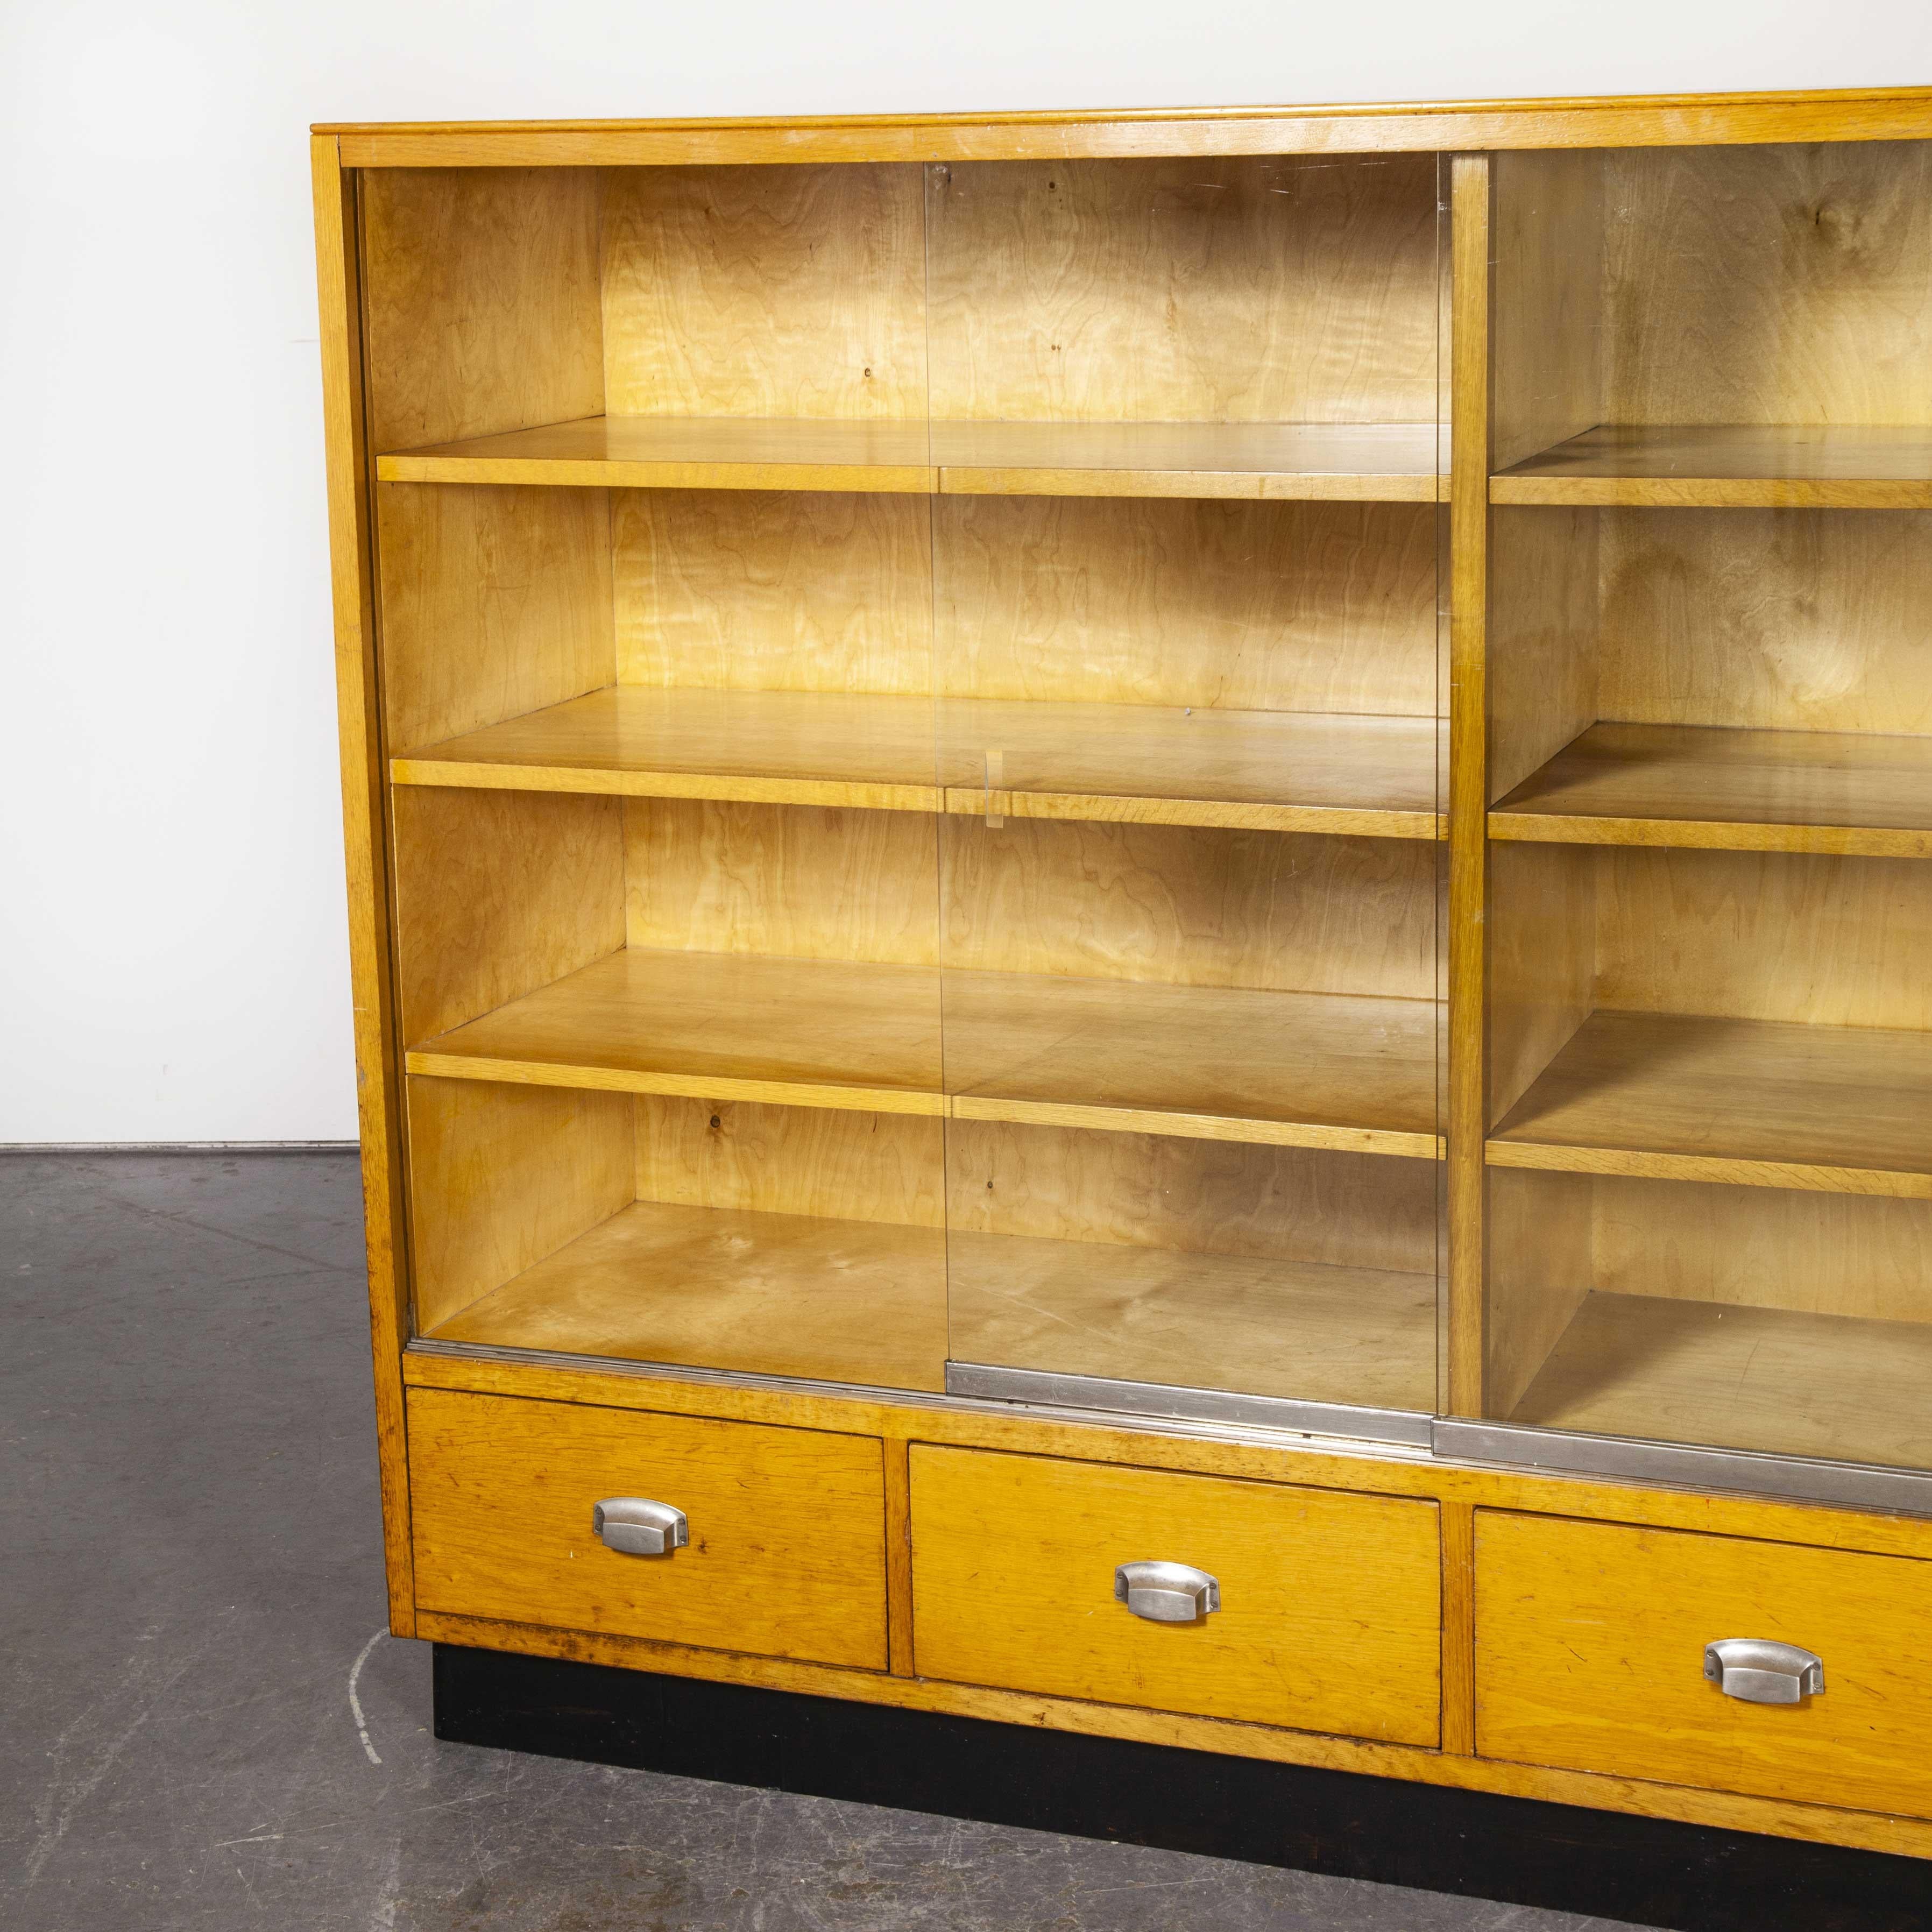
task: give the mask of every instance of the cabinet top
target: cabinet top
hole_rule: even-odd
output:
[[[1932,88],[1404,104],[775,118],[316,124],[314,135],[338,140],[344,166],[593,165],[931,160],[1715,145],[1932,138]]]

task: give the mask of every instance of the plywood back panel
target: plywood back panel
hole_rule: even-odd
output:
[[[616,492],[612,496],[617,677],[620,682],[661,687],[923,694],[932,689],[932,584],[929,512],[926,498],[908,495],[669,490]]]
[[[826,418],[924,418],[926,411],[923,188],[920,169],[908,164],[808,166],[661,167],[610,171],[605,176],[602,268],[605,381],[610,413]]]
[[[1356,159],[1336,157],[991,162],[934,166],[929,172],[932,412],[936,419],[1365,422],[1434,420],[1438,401],[1436,160],[1418,154]]]
[[[1604,153],[1589,150],[1501,152],[1490,158],[1492,182],[1491,353],[1493,368],[1492,466],[1499,470],[1602,422],[1604,404],[1601,327],[1605,237]]]
[[[1932,602],[1932,513],[1615,509],[1600,512],[1602,644],[1600,716],[1621,722],[1850,732],[1932,733],[1932,651],[1927,646]],[[1532,510],[1505,514],[1530,518],[1560,514]]]
[[[932,584],[938,626],[937,671],[946,694],[1000,699],[1348,712],[1425,717],[1436,712],[1436,526],[1430,506],[985,496],[934,499]]]
[[[936,1118],[642,1096],[636,1097],[637,1192],[639,1198],[690,1205],[932,1228],[944,1224],[943,1123]]]
[[[418,1333],[426,1332],[626,1206],[633,1197],[633,1131],[628,1096],[411,1077],[406,1083],[412,1180],[411,1244]]]
[[[625,943],[622,804],[614,799],[401,786],[392,792],[398,992],[404,1042],[412,1046],[488,1012],[617,950]]]
[[[628,886],[626,901],[628,944],[638,946],[934,965],[939,960],[937,824],[932,815],[898,812],[765,806],[720,800],[627,800],[624,807]]]
[[[1932,874],[1920,861],[1760,853],[1604,848],[1572,856],[1598,866],[1597,1005],[1627,1011],[1696,1013],[1829,1025],[1895,1028],[1932,1028]]]
[[[378,488],[382,676],[388,746],[395,753],[418,748],[610,685],[615,676],[608,500],[604,491],[394,484]]]
[[[1611,154],[1607,161],[1604,341],[1607,421],[1629,423],[1923,424],[1932,420],[1932,142],[1633,148]]]
[[[601,413],[604,407],[598,285],[598,176],[592,169],[532,168],[364,170],[361,178],[369,442],[376,452],[395,451]]]
[[[1557,508],[1504,508],[1492,512],[1490,567],[1488,793],[1491,803],[1502,797],[1596,720],[1599,713],[1598,512]]]
[[[1389,1157],[960,1120],[946,1124],[948,1225],[956,1230],[1426,1274],[1436,1268],[1436,1164]]]
[[[946,964],[953,968],[1212,986],[1431,998],[1436,992],[1436,848],[1427,842],[1223,831],[1154,825],[1011,820],[997,830],[974,818],[950,820],[944,836]]]
[[[1602,1177],[1594,1178],[1594,1283],[1599,1291],[1893,1321],[1932,1322],[1932,1202],[1877,1197]]]

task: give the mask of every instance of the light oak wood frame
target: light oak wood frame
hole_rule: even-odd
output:
[[[427,1636],[1131,1736],[1932,1856],[1932,1826],[1898,1816],[1492,1761],[1477,1756],[1473,1520],[1486,1508],[1932,1559],[1932,1528],[1912,1519],[1546,1474],[1516,1474],[1390,1454],[1286,1446],[1228,1432],[988,1415],[960,1403],[860,1401],[820,1391],[448,1356],[406,1346],[410,1258],[404,1231],[400,1047],[393,1017],[386,797],[388,752],[380,711],[380,649],[371,589],[375,449],[365,422],[356,230],[358,171],[398,166],[558,168],[806,160],[870,161],[1339,152],[1454,151],[1457,460],[1450,489],[1454,654],[1450,952],[1451,1408],[1475,1415],[1486,1400],[1481,1140],[1489,1124],[1487,866],[1481,816],[1494,799],[1488,650],[1489,244],[1498,157],[1543,150],[1810,141],[1924,140],[1932,136],[1932,93],[1894,92],[1178,114],[919,117],[814,123],[574,124],[318,128],[313,145],[358,1078],[392,1628]],[[1442,1749],[1432,1753],[921,1680],[914,1665],[905,1468],[911,1439],[1433,1498],[1442,1513],[1444,1640]],[[877,1434],[884,1444],[890,1669],[874,1675],[417,1612],[410,1571],[406,1385]]]

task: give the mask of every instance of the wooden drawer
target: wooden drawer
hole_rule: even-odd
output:
[[[1439,1738],[1439,1542],[1435,1504],[996,1453],[915,1444],[910,1454],[916,1668],[926,1676],[1432,1746]],[[1190,1624],[1152,1623],[1132,1614],[1114,1596],[1116,1566],[1143,1558],[1179,1562],[1209,1571],[1220,1582],[1221,1609]]]
[[[614,1634],[861,1667],[884,1669],[886,1657],[883,1454],[876,1438],[419,1388],[409,1394],[409,1454],[417,1603],[427,1610]],[[676,1505],[688,1519],[688,1545],[663,1556],[613,1552],[592,1532],[592,1506],[603,1498],[638,1495]]]
[[[1932,1814],[1932,1568],[1923,1562],[1730,1538],[1479,1510],[1476,1534],[1478,1750],[1490,1757],[1854,1808]],[[1705,1645],[1727,1637],[1768,1638],[1803,1646],[1823,1659],[1825,1692],[1794,1706],[1753,1705],[1723,1694],[1702,1676]]]

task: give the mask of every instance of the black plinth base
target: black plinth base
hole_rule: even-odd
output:
[[[1932,1927],[1932,1862],[1373,1777],[440,1644],[434,1652],[435,1732],[440,1738],[1258,1862],[1603,1917],[1682,1932],[1924,1932]]]

